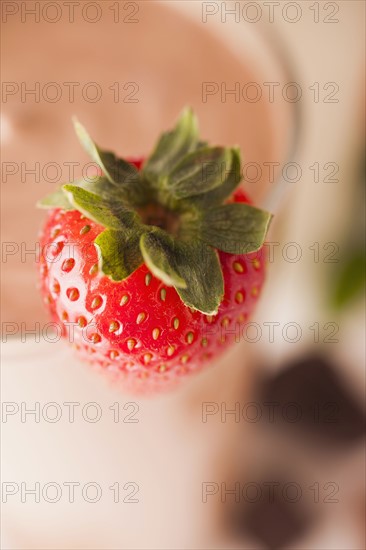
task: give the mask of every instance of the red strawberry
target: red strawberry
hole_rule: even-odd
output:
[[[198,371],[204,363],[212,361],[231,341],[240,339],[243,326],[253,310],[264,280],[264,260],[261,248],[271,216],[251,206],[243,193],[238,191],[228,200],[240,180],[240,159],[236,149],[210,148],[199,141],[195,117],[188,109],[183,114],[174,130],[162,136],[154,152],[139,172],[141,161],[123,161],[95,146],[81,126],[76,122],[77,132],[87,150],[102,169],[104,176],[66,186],[44,200],[40,206],[52,208],[42,233],[41,289],[54,320],[62,325],[64,334],[85,359],[121,377],[125,386],[140,391],[171,386],[186,374]]]

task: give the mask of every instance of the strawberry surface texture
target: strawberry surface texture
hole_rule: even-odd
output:
[[[187,109],[182,114],[175,128],[162,136],[150,158],[122,160],[96,146],[82,126],[75,122],[79,139],[100,169],[100,174],[87,181],[81,180],[65,185],[38,204],[50,211],[41,234],[40,289],[53,321],[61,327],[62,334],[81,358],[111,375],[111,380],[120,382],[127,390],[139,393],[149,393],[173,387],[185,377],[212,363],[231,344],[242,341],[245,326],[258,301],[265,277],[265,255],[263,245],[271,215],[252,206],[248,198],[238,186],[241,180],[238,149],[212,148],[198,139],[197,122],[191,110]]]

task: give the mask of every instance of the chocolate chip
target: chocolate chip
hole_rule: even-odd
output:
[[[317,439],[317,443],[345,445],[358,441],[365,433],[365,417],[361,407],[331,363],[329,359],[318,355],[310,355],[292,362],[274,377],[264,382],[260,391],[263,407],[269,407],[271,402],[274,416],[272,422],[294,429],[295,433],[300,436],[306,435],[313,439]]]
[[[261,492],[261,497],[255,502],[242,501],[231,505],[228,520],[231,533],[238,537],[251,537],[256,539],[269,550],[280,550],[297,540],[305,534],[312,521],[310,514],[301,501],[294,502],[284,498],[283,489],[287,484],[283,482],[277,482],[277,489],[270,495],[267,481],[257,485]],[[269,476],[268,479],[275,479],[279,476]]]

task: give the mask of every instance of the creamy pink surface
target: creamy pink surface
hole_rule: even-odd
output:
[[[83,421],[74,424],[41,425],[20,424],[18,432],[9,422],[7,432],[13,441],[4,457],[7,476],[16,479],[99,480],[109,498],[108,486],[115,482],[136,481],[141,486],[140,505],[120,507],[109,501],[90,508],[83,500],[72,506],[65,502],[57,509],[30,503],[20,509],[16,503],[6,506],[6,521],[9,534],[17,548],[143,548],[206,547],[209,540],[216,537],[212,522],[216,515],[215,506],[201,505],[201,480],[225,475],[226,452],[235,441],[236,426],[216,424],[210,428],[201,421],[202,397],[213,402],[220,391],[221,399],[234,400],[234,392],[243,385],[241,370],[242,354],[239,345],[219,364],[172,395],[151,402],[137,401],[141,411],[139,423],[119,426],[108,420],[112,403],[131,401],[85,366],[78,364],[65,344],[19,344],[9,345],[4,374],[7,401],[95,401],[101,404],[106,419],[90,427]],[[62,170],[60,184],[67,180],[68,169],[64,162],[79,162],[74,175],[79,176],[83,165],[89,161],[76,140],[71,123],[74,113],[84,123],[98,143],[126,157],[148,153],[161,131],[171,126],[184,106],[191,105],[197,113],[203,137],[214,143],[241,146],[246,161],[262,162],[277,159],[274,130],[267,103],[222,102],[219,96],[206,103],[202,102],[202,82],[227,82],[259,80],[257,67],[246,63],[246,51],[238,52],[237,58],[199,22],[192,23],[180,16],[168,4],[140,3],[140,23],[116,25],[106,18],[93,26],[79,20],[75,24],[9,23],[4,28],[4,80],[27,83],[70,82],[97,82],[103,91],[102,99],[96,103],[87,103],[76,90],[74,103],[67,102],[66,94],[59,103],[35,102],[31,96],[23,103],[19,95],[11,96],[2,108],[5,125],[3,160],[31,167],[36,163],[58,162]],[[3,184],[2,219],[4,240],[32,250],[45,213],[34,208],[35,201],[54,188],[55,184],[28,175],[23,183],[20,172]],[[34,321],[48,321],[36,288],[36,272],[33,255],[8,257],[3,279],[3,319],[33,327]],[[115,103],[109,87],[118,80],[121,90],[125,82],[136,82],[139,88],[138,103]],[[266,183],[262,178],[249,193],[255,197],[263,193]],[[23,460],[24,444],[28,448],[26,464]],[[223,367],[230,366],[230,381]]]
[[[237,83],[266,80],[260,69],[260,57],[256,67],[246,61],[249,51],[236,51],[236,59],[222,43],[211,35],[206,26],[199,21],[192,23],[177,15],[171,5],[143,2],[140,6],[138,23],[114,23],[112,13],[105,8],[102,19],[93,25],[77,17],[75,23],[34,23],[31,16],[23,23],[11,17],[3,29],[2,70],[3,80],[19,85],[19,93],[8,95],[2,109],[4,137],[2,157],[3,163],[16,163],[15,174],[3,174],[2,197],[2,240],[15,244],[20,251],[7,257],[2,283],[3,320],[18,322],[46,319],[36,288],[35,254],[20,254],[34,249],[45,213],[35,209],[35,201],[70,178],[70,163],[80,163],[74,169],[75,178],[81,176],[83,168],[89,161],[76,139],[71,122],[72,115],[77,115],[100,145],[124,156],[148,154],[161,131],[171,126],[184,106],[191,105],[196,111],[200,121],[202,136],[212,143],[241,146],[244,162],[261,163],[282,159],[287,126],[283,127],[284,141],[275,140],[274,106],[264,98],[254,104],[243,100],[238,103],[229,94],[223,103],[220,92],[202,102],[202,87],[205,82],[225,83],[228,90]],[[254,198],[262,196],[268,183],[264,169],[261,180],[247,187]],[[92,103],[83,98],[92,97],[95,89],[84,86],[95,81],[101,93],[100,101]],[[40,95],[39,103],[31,94],[22,97],[21,88],[32,89],[39,83]],[[54,104],[48,100],[56,93],[54,88],[46,86],[51,82],[56,82],[62,98]],[[74,89],[74,101],[69,100],[69,89],[64,82],[80,83]],[[121,99],[116,103],[112,88],[117,81]],[[35,163],[39,163],[39,177],[25,171],[35,169]],[[53,168],[47,163],[56,163],[60,168]]]

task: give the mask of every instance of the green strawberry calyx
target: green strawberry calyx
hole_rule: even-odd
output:
[[[169,286],[173,286],[186,306],[207,315],[216,315],[224,294],[224,281],[217,250],[233,254],[245,254],[258,250],[263,244],[272,216],[267,212],[244,203],[225,203],[241,180],[240,152],[237,148],[211,147],[200,140],[196,116],[189,107],[183,111],[175,127],[162,135],[140,171],[132,164],[97,146],[80,123],[74,119],[75,130],[81,144],[100,169],[103,175],[67,183],[38,203],[38,207],[50,209],[76,210],[105,228],[94,241],[98,250],[101,272],[115,281],[123,281],[145,262],[153,274]]]

